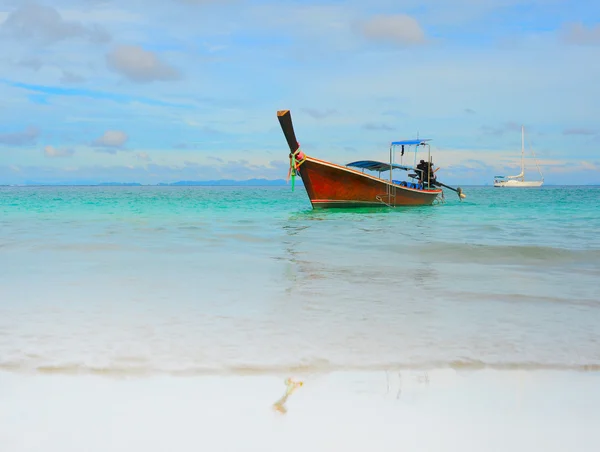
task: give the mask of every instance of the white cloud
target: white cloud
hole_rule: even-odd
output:
[[[362,32],[365,37],[372,40],[387,41],[395,44],[404,45],[411,45],[420,44],[425,42],[425,34],[422,28],[416,19],[408,15],[401,14],[395,15],[381,15],[375,16],[365,22],[362,26]]]
[[[63,148],[58,149],[50,145],[44,147],[44,155],[49,158],[53,158],[70,157],[74,154],[74,150],[73,149],[69,149]]]
[[[103,135],[95,140],[92,144],[96,146],[106,147],[111,148],[118,148],[123,146],[128,139],[127,133],[117,130],[107,130]]]
[[[85,81],[85,78],[79,75],[73,73],[69,71],[63,71],[63,74],[60,80],[61,84],[74,84],[81,83]]]
[[[45,64],[37,57],[28,57],[19,61],[18,63],[20,66],[29,68],[36,71],[40,69]]]
[[[272,161],[265,164],[252,164],[244,160],[226,161],[221,164],[199,164],[179,165],[166,165],[147,163],[136,165],[125,164],[119,165],[90,165],[86,166],[63,168],[55,166],[25,166],[21,168],[5,167],[0,163],[0,179],[6,180],[10,183],[22,183],[28,180],[34,180],[44,183],[53,183],[77,180],[93,183],[110,181],[152,183],[177,181],[226,179],[245,180],[253,178],[282,179],[286,178],[288,162],[284,161]],[[12,177],[8,177],[9,170]]]
[[[141,161],[145,161],[148,162],[152,160],[147,152],[139,152],[136,154],[136,158]]]
[[[333,109],[327,109],[321,110],[314,108],[303,108],[300,110],[313,118],[318,120],[323,119],[336,114],[338,113],[337,110]]]
[[[564,135],[582,135],[586,136],[595,135],[598,133],[598,130],[591,129],[585,128],[571,128],[569,129],[565,129],[563,132]]]
[[[562,38],[567,43],[577,45],[600,45],[600,24],[588,27],[581,23],[570,23],[562,30]]]
[[[102,7],[104,8],[84,9],[70,9],[62,10],[62,16],[67,20],[85,22],[93,21],[97,23],[123,23],[138,24],[144,22],[144,16],[141,11],[138,13],[121,9]],[[123,5],[126,2],[119,2],[119,5]]]
[[[592,162],[583,161],[579,163],[582,169],[594,171],[600,171],[600,165],[597,164]]]
[[[96,25],[87,27],[79,22],[71,21],[65,21],[57,10],[53,7],[34,3],[27,3],[20,6],[8,15],[2,26],[2,30],[12,36],[20,39],[25,38],[34,38],[44,42],[52,42],[70,38],[83,37],[95,42],[107,42],[110,38],[106,31]]]
[[[366,130],[377,131],[391,131],[396,130],[395,128],[390,126],[390,125],[383,123],[377,123],[369,122],[365,124],[364,124],[362,128]]]
[[[141,46],[121,45],[109,53],[106,58],[108,67],[114,71],[123,75],[134,82],[144,83],[148,82],[174,80],[180,78],[179,72],[175,69],[161,61],[158,58],[153,52],[144,50]]]
[[[0,145],[17,146],[23,146],[33,144],[35,143],[40,133],[39,129],[36,127],[29,127],[24,130],[20,132],[12,132],[0,134]]]
[[[177,2],[186,4],[195,5],[219,4],[230,3],[228,4],[240,2],[240,0],[176,0]]]

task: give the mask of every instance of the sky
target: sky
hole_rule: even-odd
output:
[[[536,155],[547,184],[600,184],[600,2],[581,0],[307,0],[68,0],[38,1],[0,0],[0,184],[127,182],[152,183],[194,180],[267,178],[284,179],[287,175],[289,151],[277,119],[277,110],[290,109],[300,145],[306,154],[340,164],[362,159],[389,160],[389,142],[418,137],[431,139],[431,152],[441,182],[467,184],[491,184],[495,175],[520,173],[521,125],[525,127],[527,178],[539,178],[531,152]]]

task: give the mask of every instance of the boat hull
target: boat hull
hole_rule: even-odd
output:
[[[387,206],[412,206],[431,205],[442,192],[442,189],[418,189],[406,187],[345,167],[311,157],[306,157],[299,170],[304,185],[313,208],[317,209],[328,208],[341,208]]]
[[[535,187],[539,187],[543,185],[543,181],[526,181],[510,180],[505,181],[494,181],[494,187],[512,187],[516,188],[523,187],[521,188]]]

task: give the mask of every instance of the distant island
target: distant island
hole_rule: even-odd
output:
[[[81,181],[63,182],[45,183],[37,181],[28,181],[22,184],[14,184],[17,186],[99,186],[108,187],[125,186],[129,187],[140,186],[227,186],[284,186],[289,183],[283,179],[274,179],[276,180],[254,178],[246,180],[233,180],[227,179],[196,181],[192,180],[188,181],[184,181],[152,183],[145,184],[137,182],[103,182]],[[296,185],[302,185],[302,181],[299,177],[296,181]],[[0,185],[8,187],[12,185]]]
[[[273,180],[265,179],[252,179],[240,181],[236,180],[220,179],[222,180],[194,181],[181,181],[170,183],[158,183],[157,186],[282,186],[287,184],[286,180],[280,179]]]
[[[129,183],[113,182],[101,182],[103,183],[94,184],[90,184],[88,185],[107,186],[141,186],[144,184],[133,182]]]

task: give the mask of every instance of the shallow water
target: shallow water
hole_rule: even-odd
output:
[[[547,187],[529,190],[464,187],[468,198],[461,203],[453,192],[446,192],[446,204],[427,207],[313,211],[301,185],[292,193],[289,188],[183,187],[0,187],[0,368],[14,372],[37,371],[55,373],[94,372],[103,374],[202,373],[259,373],[292,368],[306,371],[451,366],[458,368],[514,367],[600,370],[600,187]]]

